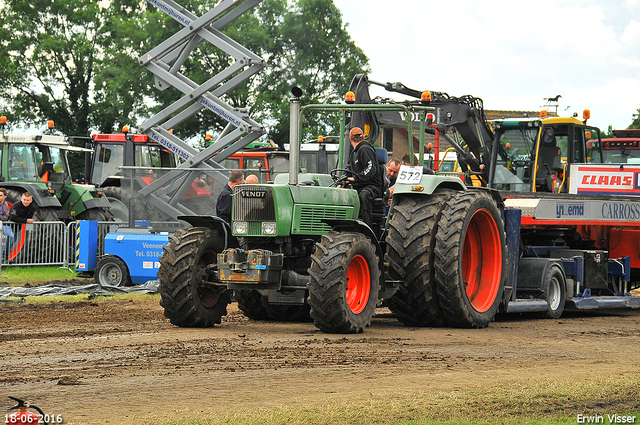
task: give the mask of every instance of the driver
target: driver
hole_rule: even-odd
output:
[[[383,174],[383,168],[378,165],[375,149],[370,143],[364,141],[364,135],[362,130],[358,127],[354,127],[350,131],[349,137],[353,150],[351,154],[346,168],[351,171],[353,175],[346,179],[346,183],[350,183],[354,189],[358,191],[360,202],[360,210],[362,219],[369,227],[373,228],[372,221],[372,207],[374,198],[382,198]]]

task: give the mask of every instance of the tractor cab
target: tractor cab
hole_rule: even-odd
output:
[[[503,191],[560,193],[568,191],[570,169],[569,165],[575,163],[602,163],[602,154],[599,129],[588,126],[584,122],[574,118],[553,117],[555,118],[539,118],[505,119],[492,121],[498,148],[492,187]]]

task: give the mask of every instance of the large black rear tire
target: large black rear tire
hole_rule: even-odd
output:
[[[133,207],[134,219],[141,220],[149,220],[150,216],[148,211],[142,204],[138,198],[130,199],[130,195],[128,191],[124,190],[120,187],[106,187],[101,190],[110,202],[110,212],[114,220],[128,223],[131,207]],[[130,202],[131,199],[132,205]]]
[[[114,217],[110,209],[104,208],[93,208],[84,211],[75,218],[78,220],[83,220],[108,221],[114,221]]]
[[[320,243],[316,243],[316,252],[311,256],[312,264],[309,269],[310,279],[308,285],[309,293],[308,302],[311,308],[310,315],[316,327],[326,333],[360,333],[370,324],[378,301],[380,272],[375,249],[368,238],[359,233],[331,231],[328,235],[323,235]]]
[[[245,316],[253,320],[264,320],[269,319],[266,310],[262,305],[261,302],[262,295],[256,290],[234,290],[234,299],[237,303],[239,308]]]
[[[389,231],[386,239],[387,245],[386,260],[389,264],[388,272],[392,279],[402,281],[399,289],[389,300],[388,307],[405,326],[442,326],[445,321],[438,303],[434,280],[433,255],[437,225],[443,205],[453,192],[447,191],[437,191],[430,196],[402,197],[395,207],[389,223]]]
[[[213,229],[196,227],[181,230],[169,237],[169,243],[163,247],[164,251],[160,261],[158,276],[160,283],[158,290],[161,295],[161,306],[165,308],[164,313],[173,325],[184,327],[210,327],[221,323],[221,318],[227,314],[227,307],[231,299],[231,291],[222,287],[206,283],[203,278],[208,265],[217,263],[217,253],[223,249],[224,241]]]
[[[504,266],[504,242],[505,238],[502,220],[495,202],[488,193],[473,190],[456,193],[444,205],[438,225],[434,255],[435,278],[439,303],[448,324],[455,327],[478,328],[486,327],[494,318],[500,303],[504,287],[502,273]]]

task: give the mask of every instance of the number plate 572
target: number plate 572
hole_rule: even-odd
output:
[[[403,165],[400,168],[397,180],[397,182],[401,183],[410,184],[416,184],[420,182],[422,175],[422,167],[416,166],[414,167]]]

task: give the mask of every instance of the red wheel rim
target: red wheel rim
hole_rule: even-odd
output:
[[[367,305],[370,293],[371,280],[369,267],[364,257],[360,255],[355,255],[350,263],[347,272],[347,288],[345,292],[347,303],[351,311],[355,314],[361,313]]]
[[[206,308],[210,308],[216,305],[220,297],[220,292],[216,292],[207,287],[201,286],[197,288],[197,292],[201,305]],[[199,268],[203,268],[212,263],[217,263],[217,256],[215,252],[211,251],[205,251],[201,257],[198,263]]]
[[[485,312],[493,305],[499,290],[502,270],[502,245],[497,225],[491,213],[486,210],[478,210],[473,215],[468,225],[464,239],[462,258],[462,273],[466,288],[466,294],[473,308],[479,312]]]

